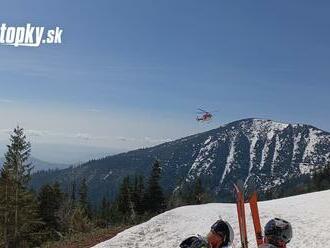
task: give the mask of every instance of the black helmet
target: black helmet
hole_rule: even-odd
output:
[[[284,242],[285,244],[289,243],[292,237],[292,228],[290,223],[282,219],[278,218],[274,218],[267,223],[264,230],[265,237],[269,240],[270,243],[274,243],[275,246],[280,241]]]
[[[230,245],[233,241],[234,237],[234,233],[232,228],[228,222],[221,220],[217,220],[211,227],[211,231],[223,237],[224,241],[223,245],[225,246]]]

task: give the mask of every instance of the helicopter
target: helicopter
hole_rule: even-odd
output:
[[[199,122],[207,122],[212,120],[213,116],[214,115],[210,112],[199,108],[197,109],[198,111],[199,116],[196,117],[196,120]]]

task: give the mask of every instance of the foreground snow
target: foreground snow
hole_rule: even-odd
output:
[[[197,233],[203,235],[207,233],[211,225],[220,216],[232,224],[235,232],[235,240],[234,247],[239,247],[239,235],[235,204],[214,203],[195,206],[187,206],[174,209],[157,216],[146,222],[126,230],[109,240],[94,246],[94,248],[136,248],[140,247],[161,248],[176,248],[184,238]],[[262,202],[259,203],[259,208],[262,225],[266,223],[269,218],[276,217],[281,217],[291,222],[293,227],[294,237],[288,247],[297,248],[306,247],[310,248],[323,247],[330,247],[329,241],[330,223],[330,190],[326,191],[308,194],[275,200]],[[252,220],[247,203],[246,208],[250,247],[256,247]]]

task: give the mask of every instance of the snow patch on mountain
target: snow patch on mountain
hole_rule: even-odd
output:
[[[249,177],[253,168],[255,156],[255,148],[256,144],[259,139],[259,133],[257,129],[258,128],[253,128],[251,134],[246,136],[250,137],[249,138],[250,140],[250,148],[249,155],[250,159],[249,166]],[[255,125],[255,123],[252,124]]]
[[[313,167],[308,164],[306,164],[300,163],[299,166],[300,173],[304,175],[307,174],[309,174],[313,171],[311,170],[315,167]]]
[[[274,168],[276,164],[276,161],[279,155],[279,151],[281,147],[281,143],[280,142],[279,137],[280,136],[276,135],[275,140],[275,148],[273,158],[272,160],[271,173],[273,175]]]
[[[215,159],[214,158],[215,154],[216,154],[214,150],[216,149],[218,145],[218,141],[217,140],[211,141],[212,137],[213,136],[209,136],[204,142],[203,145],[204,145],[200,150],[188,173],[188,177],[187,177],[186,181],[190,181],[195,179],[195,174],[198,178],[199,177],[201,173],[205,172],[209,175],[211,173],[209,169],[211,164],[213,163]]]
[[[235,146],[234,145],[234,140],[231,140],[230,145],[229,153],[226,161],[226,165],[221,178],[220,183],[221,184],[222,184],[224,179],[225,179],[225,176],[230,173],[231,165],[233,163],[234,159]]]
[[[302,136],[300,132],[298,135],[293,137],[294,138],[293,143],[293,159],[295,159],[298,151],[299,149],[299,145],[298,145],[302,138]]]
[[[111,169],[103,178],[103,180],[105,180],[113,173]]]
[[[263,147],[262,152],[262,156],[261,161],[259,166],[259,170],[260,170],[264,167],[266,160],[269,150],[269,140],[266,140],[266,141]]]
[[[204,145],[206,145],[211,141],[212,137],[213,136],[210,136],[205,140]]]
[[[307,145],[304,152],[303,158],[304,162],[306,158],[312,155],[314,151],[315,145],[319,142],[318,135],[318,134],[322,131],[311,128],[310,130],[309,128],[309,133]]]

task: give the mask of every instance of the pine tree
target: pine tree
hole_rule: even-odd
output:
[[[0,207],[1,225],[3,229],[4,248],[15,247],[24,247],[31,243],[38,236],[35,232],[37,226],[41,223],[37,214],[37,205],[33,195],[28,189],[28,183],[30,179],[30,174],[32,167],[28,160],[30,155],[31,147],[30,143],[27,141],[22,128],[17,126],[10,137],[10,145],[7,146],[8,150],[5,155],[5,160],[0,177]]]
[[[109,226],[110,221],[111,217],[111,206],[109,200],[104,196],[103,196],[100,209],[99,212],[99,216],[100,220],[99,222],[102,228],[103,227],[104,227],[108,228]]]
[[[60,224],[59,219],[58,212],[64,199],[64,195],[62,191],[61,191],[58,183],[54,183],[53,185],[45,184],[41,189],[38,196],[39,208],[39,210],[40,216],[45,223],[46,228],[50,230],[53,230],[60,231]]]
[[[56,215],[58,218],[60,226],[61,231],[65,233],[70,233],[71,231],[71,223],[70,223],[75,210],[75,208],[72,203],[71,197],[69,197],[65,193],[64,198]]]
[[[88,188],[87,183],[85,178],[83,178],[80,184],[79,191],[79,202],[80,206],[86,213],[90,218],[91,216],[91,211],[88,200]]]
[[[92,228],[92,224],[85,211],[81,206],[78,206],[73,209],[73,213],[70,219],[69,225],[70,227],[70,231],[74,233],[81,232],[87,232],[91,230]]]
[[[134,208],[138,215],[141,215],[145,212],[143,199],[144,197],[144,177],[142,176],[135,175],[133,187],[132,192],[132,199],[134,206]]]
[[[312,179],[312,183],[315,189],[318,190],[325,190],[330,188],[330,166],[328,165],[320,170],[316,171],[313,176]]]
[[[120,190],[117,202],[118,206],[118,210],[122,213],[124,219],[129,219],[130,221],[134,221],[136,217],[136,213],[135,211],[133,202],[132,197],[132,189],[130,184],[130,180],[129,176],[128,176],[124,178],[122,183],[120,187]]]
[[[201,178],[197,178],[194,185],[193,196],[193,204],[201,204],[206,202],[206,194],[204,188],[203,189]]]
[[[117,203],[118,201],[118,209],[123,215],[127,215],[129,213],[128,204],[129,206],[130,196],[130,192],[129,177],[125,177],[123,180],[121,185],[120,186],[118,198]]]
[[[0,197],[1,225],[1,229],[2,233],[1,233],[3,237],[3,247],[9,247],[10,237],[9,239],[10,229],[10,224],[9,219],[12,214],[10,210],[12,205],[14,204],[14,200],[12,194],[11,194],[14,190],[14,184],[12,179],[11,179],[8,171],[3,170],[1,171],[0,184]]]
[[[76,183],[74,180],[71,185],[71,200],[73,205],[75,205],[76,199]]]
[[[164,198],[162,189],[159,182],[160,181],[161,173],[161,165],[159,160],[156,160],[153,165],[152,168],[150,176],[148,182],[148,187],[145,196],[145,200],[146,208],[149,212],[154,213],[158,213],[164,210],[165,208],[165,200]]]

